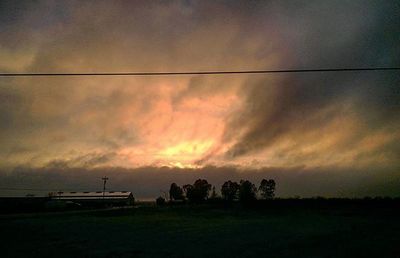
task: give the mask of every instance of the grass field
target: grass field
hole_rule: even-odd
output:
[[[398,215],[390,210],[375,211],[347,209],[308,209],[304,208],[263,210],[247,210],[239,208],[226,209],[196,206],[157,207],[141,207],[128,210],[96,212],[84,214],[54,215],[0,219],[2,257],[400,257],[400,221]]]

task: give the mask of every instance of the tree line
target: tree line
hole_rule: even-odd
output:
[[[192,184],[186,184],[181,187],[175,183],[171,184],[169,192],[169,201],[187,201],[195,203],[200,203],[209,200],[221,199],[228,202],[239,201],[244,203],[248,203],[257,200],[257,193],[259,192],[261,197],[265,199],[271,199],[275,197],[276,182],[272,179],[263,179],[258,187],[248,180],[242,180],[238,183],[230,180],[223,183],[220,190],[221,196],[218,195],[215,188],[204,179],[198,179]],[[156,200],[158,204],[163,204],[166,200],[161,196]]]

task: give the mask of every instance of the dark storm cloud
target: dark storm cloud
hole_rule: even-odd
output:
[[[228,180],[239,181],[243,179],[247,179],[258,185],[263,178],[274,178],[277,183],[277,197],[292,197],[296,196],[307,197],[319,196],[336,197],[390,196],[399,196],[400,182],[396,170],[390,169],[381,174],[375,170],[342,169],[332,168],[318,168],[310,169],[302,167],[286,168],[271,168],[249,169],[234,167],[206,167],[199,169],[185,169],[161,167],[144,167],[132,169],[116,168],[99,168],[95,169],[77,168],[17,168],[11,173],[0,172],[0,189],[11,187],[20,188],[43,189],[39,191],[32,191],[26,190],[22,191],[0,190],[1,195],[9,195],[33,193],[40,196],[48,192],[61,190],[68,191],[97,191],[102,189],[102,183],[101,178],[106,175],[110,178],[107,184],[108,189],[117,191],[122,190],[132,191],[137,199],[153,199],[168,192],[170,184],[174,182],[181,186],[185,184],[192,183],[199,178],[205,178],[219,190],[222,184]]]
[[[105,153],[107,154],[100,153],[102,154],[96,153],[90,153],[86,154],[82,155],[84,156],[79,156],[75,157],[72,159],[64,160],[66,159],[59,159],[53,160],[47,163],[46,168],[55,169],[67,169],[76,167],[85,168],[92,168],[98,166],[104,165],[105,164],[114,158],[117,155],[114,153]]]
[[[225,137],[228,141],[240,132],[244,132],[238,142],[227,152],[227,156],[232,158],[271,147],[276,143],[293,135],[317,130],[328,125],[335,117],[346,116],[348,112],[354,112],[363,125],[353,139],[348,139],[347,148],[378,130],[384,128],[393,133],[399,128],[400,96],[398,88],[400,81],[400,74],[396,71],[380,73],[331,73],[286,75],[265,78],[249,79],[242,92],[245,97],[243,113],[235,114],[229,122]],[[400,26],[399,4],[394,2],[360,2],[354,1],[339,3],[335,1],[320,1],[318,2],[304,2],[300,5],[292,2],[280,3],[280,14],[274,16],[274,23],[280,30],[280,35],[290,52],[286,65],[298,68],[357,67],[395,67],[400,65],[400,46],[399,42]],[[351,109],[346,109],[344,105],[351,105]],[[321,138],[330,136],[321,134]]]

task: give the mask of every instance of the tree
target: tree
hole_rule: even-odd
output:
[[[183,186],[187,198],[192,202],[201,202],[207,199],[210,191],[211,189],[211,184],[208,183],[207,180],[203,179],[197,179],[193,185],[188,184]]]
[[[232,201],[236,199],[237,199],[240,186],[237,182],[233,182],[229,180],[222,185],[221,189],[221,193],[224,200],[228,201]]]
[[[172,183],[170,187],[169,194],[170,196],[170,200],[184,200],[183,192],[182,188],[177,185],[176,183]]]
[[[260,184],[259,189],[263,198],[267,199],[271,199],[274,198],[275,194],[275,190],[276,184],[274,180],[272,179],[266,180],[268,179],[263,179]]]
[[[255,185],[249,181],[247,179],[246,181],[242,180],[240,181],[239,194],[239,200],[244,203],[249,203],[255,200],[256,200],[256,195],[257,189]]]
[[[199,179],[195,181],[194,186],[198,200],[202,201],[208,198],[212,185],[207,182],[207,180],[203,179]]]

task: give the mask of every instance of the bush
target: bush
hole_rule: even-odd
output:
[[[164,206],[166,202],[166,200],[162,197],[161,196],[157,198],[156,201],[156,205],[159,206]]]

